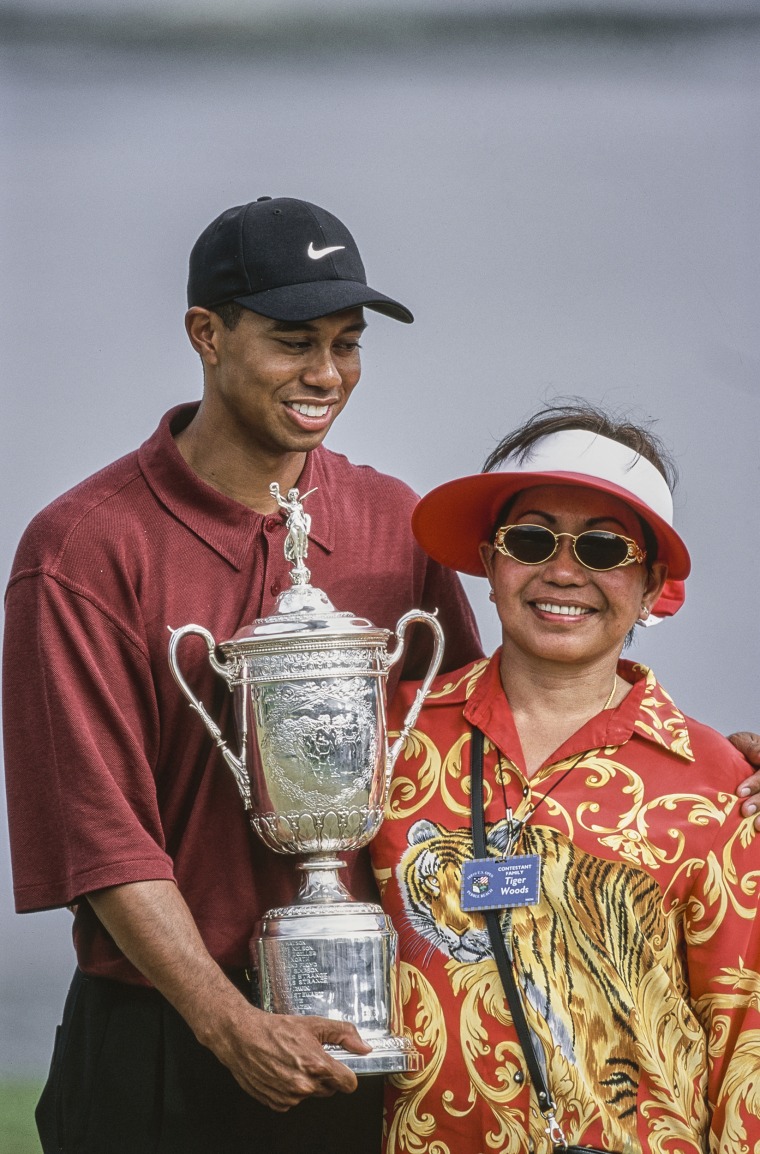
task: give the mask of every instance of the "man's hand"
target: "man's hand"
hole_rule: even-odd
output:
[[[211,1047],[245,1091],[271,1109],[283,1112],[310,1096],[327,1097],[339,1092],[351,1092],[357,1088],[356,1075],[325,1052],[323,1043],[339,1044],[356,1053],[368,1053],[371,1048],[365,1044],[352,1024],[317,1017],[274,1015],[246,1006],[246,1013],[240,1016],[233,1030],[225,1030],[221,1042]]]
[[[358,1086],[355,1074],[325,1052],[322,1043],[338,1044],[360,1055],[371,1051],[352,1024],[317,1017],[273,1015],[253,1007],[225,975],[207,951],[187,905],[173,882],[156,880],[116,886],[86,895],[94,911],[124,954],[182,1015],[200,1043],[208,1047],[229,1070],[245,1091],[271,1109],[283,1112],[310,1096],[325,1097],[338,1092],[351,1092]]]
[[[760,793],[760,769],[746,779],[737,789],[738,796],[746,798],[741,807],[741,811],[744,816],[755,814],[754,828],[760,832],[760,798],[754,796]],[[744,731],[730,735],[729,739],[753,767],[760,767],[760,736],[748,731]]]

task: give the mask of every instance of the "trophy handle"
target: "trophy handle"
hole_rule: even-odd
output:
[[[208,659],[214,671],[230,685],[232,674],[228,663],[219,661],[215,654],[216,643],[212,634],[206,628],[193,624],[188,624],[176,630],[171,630],[171,639],[169,647],[169,663],[171,672],[180,689],[189,702],[192,709],[197,712],[233,774],[247,811],[251,809],[250,785],[245,767],[245,758],[244,737],[240,757],[233,754],[223,737],[220,728],[190,688],[181,672],[177,658],[177,648],[184,637],[193,634],[203,637],[208,649]]]
[[[444,637],[442,628],[436,616],[421,610],[412,610],[401,617],[396,627],[397,646],[389,656],[389,667],[400,659],[404,649],[404,638],[407,626],[413,622],[422,622],[429,626],[434,636],[434,647],[431,663],[405,719],[398,738],[388,752],[386,774],[386,791],[389,785],[395,763],[417,719],[422,706],[431,689],[432,683],[438,673],[444,651]]]

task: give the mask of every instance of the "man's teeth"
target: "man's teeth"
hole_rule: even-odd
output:
[[[592,611],[587,608],[579,606],[561,605],[550,603],[536,603],[536,607],[541,611],[560,615],[573,616],[579,616],[588,614]]]
[[[329,405],[321,405],[298,403],[292,403],[290,406],[293,410],[303,415],[310,417],[322,417],[328,413]]]

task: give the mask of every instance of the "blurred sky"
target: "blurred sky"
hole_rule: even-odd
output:
[[[753,663],[760,635],[755,591],[760,484],[757,446],[760,362],[757,187],[760,182],[760,36],[756,4],[668,0],[653,19],[632,26],[625,16],[653,11],[644,1],[624,6],[595,0],[604,22],[510,24],[515,12],[546,14],[548,3],[470,4],[455,37],[437,15],[463,6],[426,0],[320,4],[319,13],[342,13],[340,41],[291,30],[286,41],[178,36],[138,43],[146,20],[181,19],[194,1],[93,0],[71,4],[0,0],[0,156],[2,161],[0,295],[5,324],[0,549],[4,581],[18,537],[31,516],[58,493],[146,438],[170,404],[199,396],[201,376],[182,329],[187,256],[196,235],[222,208],[266,194],[302,196],[341,215],[358,238],[372,284],[409,304],[418,319],[411,329],[371,314],[363,381],[328,441],[331,447],[405,478],[420,491],[456,474],[475,471],[500,436],[544,401],[569,393],[656,419],[681,468],[676,520],[694,553],[688,603],[677,619],[645,633],[634,653],[651,662],[684,709],[724,730],[760,724]],[[73,964],[67,913],[14,917],[5,842],[0,845],[0,1069],[39,1071],[47,1060],[59,1004]],[[74,10],[143,16],[111,34],[87,24],[57,40],[61,17]],[[213,9],[259,31],[272,4],[226,2]],[[470,581],[488,646],[499,641],[482,585]],[[392,11],[432,16],[390,44]],[[45,766],[30,766],[30,789],[45,789]],[[740,13],[743,20],[693,22],[691,18]],[[387,18],[369,31],[362,22],[370,9]],[[277,0],[277,19],[300,7]],[[496,24],[477,24],[482,13],[498,15]]]

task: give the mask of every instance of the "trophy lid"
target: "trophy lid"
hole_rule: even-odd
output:
[[[355,617],[352,613],[336,611],[323,592],[309,585],[304,585],[287,590],[279,595],[274,613],[239,629],[230,641],[222,644],[222,648],[228,644],[251,644],[298,638],[337,637],[376,639],[387,638],[390,631],[373,625],[366,619]]]
[[[311,518],[304,510],[302,503],[309,493],[300,498],[297,488],[289,490],[286,498],[282,497],[277,482],[270,484],[270,492],[286,516],[287,534],[284,547],[285,558],[294,563],[290,573],[291,587],[280,593],[276,600],[274,613],[239,629],[230,641],[222,643],[221,648],[244,645],[246,649],[261,644],[283,643],[291,645],[302,639],[345,638],[351,643],[380,644],[389,636],[389,630],[377,627],[366,619],[356,617],[350,612],[338,612],[325,593],[310,584],[311,573],[304,563],[307,552]]]

